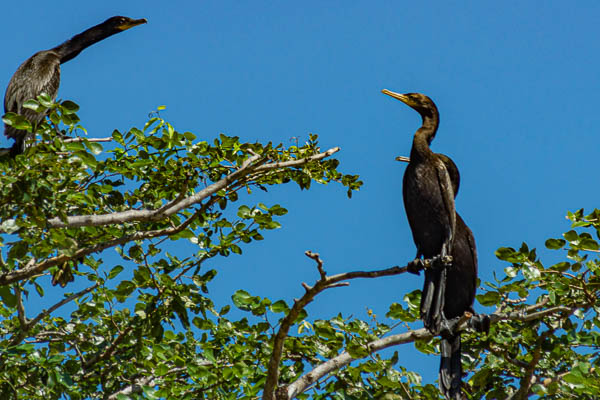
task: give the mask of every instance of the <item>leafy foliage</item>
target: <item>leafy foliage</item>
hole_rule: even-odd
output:
[[[0,299],[0,397],[14,399],[102,398],[113,399],[217,399],[258,398],[263,396],[279,328],[296,305],[240,290],[232,294],[233,305],[243,313],[231,313],[229,305],[217,310],[207,291],[217,271],[205,268],[205,260],[242,253],[245,246],[263,238],[264,231],[279,228],[278,218],[288,212],[283,205],[252,203],[252,192],[289,182],[308,190],[313,183],[342,183],[350,195],[362,185],[357,175],[342,175],[332,152],[322,152],[314,135],[302,147],[240,142],[240,138],[221,135],[212,141],[199,141],[192,132],[179,132],[156,111],[142,128],[113,132],[108,145],[84,138],[75,141],[55,134],[85,133],[77,116],[78,105],[68,101],[56,104],[43,95],[26,106],[49,115],[49,121],[35,128],[41,141],[14,159],[0,159]],[[565,260],[547,267],[525,243],[518,249],[498,248],[497,257],[507,263],[503,276],[485,284],[477,299],[483,306],[495,307],[490,334],[463,332],[465,392],[472,399],[565,398],[591,399],[600,397],[598,373],[600,337],[598,318],[600,210],[585,216],[581,210],[568,214],[573,227],[561,237],[546,241],[547,248],[565,254]],[[306,378],[308,372],[332,359],[347,355],[346,361],[321,376],[313,385],[302,386],[295,397],[322,399],[440,399],[435,382],[424,382],[401,357],[401,347],[382,355],[372,350],[379,339],[399,336],[425,354],[438,353],[438,339],[412,338],[420,300],[419,290],[406,294],[402,303],[392,303],[384,320],[372,315],[368,321],[338,315],[330,320],[312,320],[304,310],[294,315],[293,328],[283,341],[277,395],[286,399],[284,392]],[[67,290],[63,298],[36,315],[29,311],[36,301],[48,299],[49,275]],[[195,250],[183,256],[168,248],[174,240],[187,241]],[[2,121],[27,130],[34,128],[20,116],[7,114]],[[114,247],[119,261],[107,263],[102,257]],[[84,289],[70,294],[72,278]],[[61,312],[67,304],[73,311]]]

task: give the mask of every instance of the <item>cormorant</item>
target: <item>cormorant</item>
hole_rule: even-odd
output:
[[[448,157],[442,154],[433,153],[429,146],[435,136],[439,123],[439,113],[433,101],[427,96],[417,93],[399,94],[383,89],[384,93],[403,102],[419,112],[424,122],[414,135],[409,163],[403,178],[403,194],[406,212],[417,249],[417,258],[412,264],[416,273],[424,265],[420,258],[432,259],[432,266],[425,269],[425,279],[420,307],[421,317],[426,328],[435,334],[441,333],[440,389],[447,399],[461,399],[461,380],[462,376],[460,334],[454,332],[455,327],[446,322],[461,316],[466,312],[474,313],[473,306],[476,288],[477,270],[477,255],[474,237],[471,231],[454,208],[454,199],[457,195],[460,183],[460,175],[454,162]],[[472,322],[480,330],[487,330],[486,324],[478,319]],[[443,258],[449,254],[452,258],[451,263],[445,263]]]
[[[100,24],[86,30],[63,43],[51,49],[37,52],[20,65],[10,81],[6,90],[4,100],[4,111],[16,113],[22,115],[28,119],[34,127],[44,119],[45,115],[21,106],[28,100],[34,99],[40,94],[44,92],[54,100],[57,96],[60,80],[60,64],[67,62],[78,55],[84,49],[110,36],[141,24],[146,23],[146,19],[133,19],[121,16],[114,16]],[[15,142],[9,153],[13,156],[24,152],[26,140],[32,138],[33,134],[5,125],[5,136],[15,138]]]

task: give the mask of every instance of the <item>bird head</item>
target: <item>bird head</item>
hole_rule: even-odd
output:
[[[120,16],[114,16],[105,21],[102,25],[104,25],[117,31],[123,31],[139,25],[147,23],[147,20],[143,18],[141,19],[133,19],[128,17]]]
[[[423,94],[419,93],[411,93],[401,94],[390,91],[384,88],[381,92],[401,101],[417,111],[423,118],[429,117],[429,118],[433,117],[438,114],[437,108],[434,102],[427,96]]]

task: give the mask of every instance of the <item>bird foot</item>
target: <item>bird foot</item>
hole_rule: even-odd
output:
[[[487,333],[489,332],[490,324],[490,319],[488,315],[482,314],[475,314],[468,320],[468,326],[478,332]]]
[[[447,255],[441,256],[443,255],[438,255],[429,260],[425,260],[430,262],[427,264],[429,265],[425,266],[436,270],[441,270],[445,268],[450,267],[452,264],[452,260],[453,260],[452,256]]]
[[[419,258],[416,258],[407,264],[407,270],[408,272],[416,275],[420,275],[420,271],[424,269],[425,269],[425,267],[424,262],[427,261]]]
[[[459,326],[465,322],[467,322],[468,326],[471,327],[471,322],[474,314],[466,310],[463,315],[450,319],[442,318],[439,325],[439,329],[437,333],[438,334],[443,337],[450,337],[454,335]]]
[[[438,255],[430,259],[425,259],[417,258],[413,260],[407,264],[407,271],[414,274],[419,275],[421,270],[429,269],[433,269],[440,270],[451,266],[453,258],[447,255],[445,256]]]

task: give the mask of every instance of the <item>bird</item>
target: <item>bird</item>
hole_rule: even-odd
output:
[[[133,19],[122,16],[114,16],[101,23],[86,30],[74,36],[56,47],[38,52],[23,62],[18,68],[10,80],[4,96],[4,113],[10,112],[22,115],[30,121],[35,128],[45,117],[45,113],[38,113],[22,106],[27,100],[34,99],[42,93],[46,93],[55,101],[58,92],[60,81],[60,65],[74,58],[84,49],[115,34],[119,33],[136,26],[146,23],[147,19]],[[16,140],[9,153],[13,157],[24,152],[26,141],[34,137],[33,133],[17,129],[5,124],[5,135]]]
[[[439,372],[440,390],[447,399],[461,399],[462,373],[460,332],[455,332],[458,319],[466,312],[475,315],[473,305],[476,291],[478,267],[476,244],[473,234],[455,208],[454,199],[458,193],[460,182],[459,170],[451,158],[443,154],[433,152],[429,147],[439,127],[439,113],[435,104],[428,96],[418,93],[400,94],[383,89],[383,93],[401,101],[417,111],[424,122],[414,135],[410,158],[398,157],[399,161],[409,161],[403,179],[403,195],[406,212],[417,249],[417,258],[408,266],[412,266],[411,272],[418,273],[420,267],[425,265],[421,257],[432,260],[432,267],[425,269],[425,277],[420,306],[420,315],[426,328],[435,334],[441,334],[441,358]],[[470,323],[478,330],[487,330],[490,321],[475,317]],[[450,262],[443,261],[448,255],[452,258]]]

